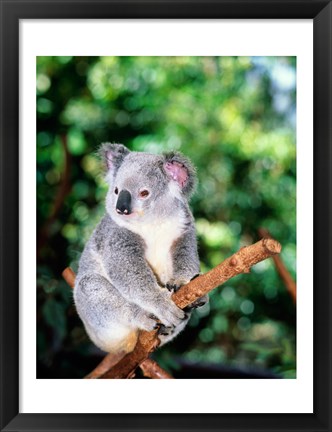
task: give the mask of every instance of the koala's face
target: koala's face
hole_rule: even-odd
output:
[[[113,218],[124,220],[140,219],[145,220],[152,216],[163,212],[164,208],[171,197],[172,191],[169,187],[169,182],[162,167],[163,163],[161,157],[140,153],[130,153],[125,159],[115,174],[111,183],[108,195],[108,210]]]
[[[107,164],[109,188],[106,200],[106,208],[111,217],[122,226],[139,221],[147,222],[166,217],[184,201],[188,201],[188,197],[194,186],[195,176],[194,169],[189,161],[180,154],[174,153],[163,155],[155,155],[137,152],[131,152],[125,147],[119,144],[103,144],[102,153]]]

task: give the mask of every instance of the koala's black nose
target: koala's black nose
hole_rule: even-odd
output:
[[[125,189],[123,189],[119,194],[116,205],[116,209],[117,213],[122,214],[129,215],[131,212],[131,195],[129,191]]]

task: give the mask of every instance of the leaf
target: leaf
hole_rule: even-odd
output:
[[[65,308],[63,304],[52,298],[48,298],[42,308],[43,317],[48,325],[53,328],[53,329],[61,340],[65,338],[66,332],[66,321]]]

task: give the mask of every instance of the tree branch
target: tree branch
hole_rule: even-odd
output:
[[[65,161],[64,164],[64,168],[59,185],[52,208],[48,217],[39,231],[37,237],[37,256],[40,256],[40,252],[43,247],[47,241],[49,237],[50,226],[54,223],[59,212],[63,206],[66,197],[70,191],[71,187],[70,181],[71,169],[72,158],[68,148],[67,137],[64,133],[61,137],[61,141],[63,148]]]
[[[296,302],[296,284],[281,258],[281,257],[276,255],[272,257],[273,260],[278,273],[285,285],[287,290],[291,296],[295,304]],[[263,238],[271,238],[269,231],[261,227],[258,231],[259,235]]]
[[[249,273],[252,266],[261,261],[276,254],[280,253],[281,247],[280,243],[273,239],[269,238],[265,238],[252,245],[244,247],[230,257],[208,272],[196,278],[187,284],[183,286],[175,293],[172,296],[173,301],[182,309],[189,305],[218,286],[235,276],[242,273]],[[114,366],[101,377],[109,379],[122,378],[130,378],[134,373],[137,367],[148,358],[149,354],[157,348],[160,342],[156,331],[147,332],[141,331],[135,348],[132,352],[126,355]],[[69,270],[67,268],[63,274],[66,280],[65,272]]]

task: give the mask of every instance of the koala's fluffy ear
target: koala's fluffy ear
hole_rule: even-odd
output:
[[[180,153],[176,152],[172,152],[164,154],[165,161],[164,162],[163,167],[168,177],[169,178],[177,183],[184,194],[188,195],[188,196],[192,194],[195,188],[196,184],[196,171],[194,167],[190,161],[184,156]]]
[[[102,159],[108,172],[115,173],[118,169],[122,163],[124,159],[130,152],[124,145],[120,144],[103,143],[100,147],[98,152]]]

